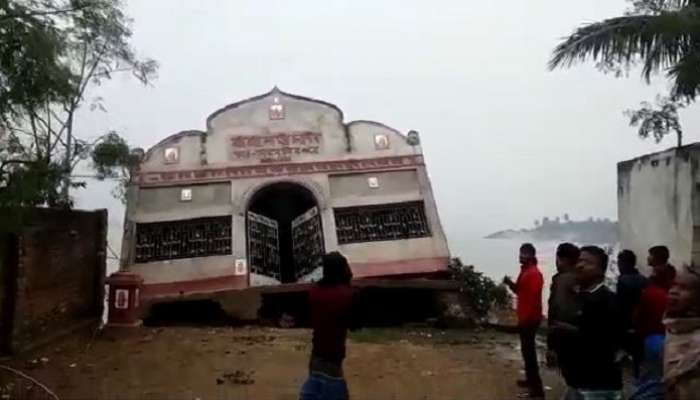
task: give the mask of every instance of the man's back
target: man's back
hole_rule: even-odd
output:
[[[574,271],[559,272],[552,278],[552,282],[550,290],[550,296],[548,304],[548,317],[550,324],[554,321],[566,322],[571,324],[575,323],[579,312],[577,300],[577,295],[575,290],[576,286],[576,276]]]
[[[627,324],[631,323],[631,318],[634,310],[639,301],[642,290],[648,285],[648,279],[637,271],[636,273],[623,274],[619,276],[617,284],[617,295],[621,312]]]
[[[311,289],[309,295],[309,300],[311,308],[311,319],[313,331],[313,345],[312,356],[329,362],[340,363],[345,357],[345,342],[352,318],[353,294],[352,287],[345,285],[336,285],[332,286],[317,286]]]

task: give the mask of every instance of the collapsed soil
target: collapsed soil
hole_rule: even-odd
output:
[[[62,399],[175,399],[296,400],[301,386],[306,376],[310,347],[310,331],[256,327],[164,327],[102,332],[96,335],[76,335],[41,351],[5,363],[22,370],[47,385]],[[366,329],[353,333],[348,340],[347,357],[344,367],[352,399],[367,400],[398,399],[448,399],[503,400],[516,398],[518,391],[514,381],[523,377],[516,335],[487,330],[439,330],[423,328],[392,328],[388,329]],[[553,371],[543,370],[549,398],[558,398],[562,388],[560,380]]]

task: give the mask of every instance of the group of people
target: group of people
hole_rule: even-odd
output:
[[[669,250],[662,245],[649,248],[648,263],[652,273],[647,277],[638,271],[636,254],[628,250],[621,251],[616,259],[620,273],[614,290],[606,285],[608,254],[602,248],[594,246],[578,247],[568,242],[557,247],[556,258],[557,271],[551,282],[547,316],[547,364],[558,368],[567,386],[564,400],[623,400],[623,365],[625,358],[631,359],[636,380],[632,400],[666,399],[671,400],[700,400],[700,268],[686,265],[679,272],[669,263]],[[351,286],[352,273],[346,258],[337,251],[322,256],[323,277],[309,292],[313,336],[308,378],[302,386],[300,398],[304,400],[344,400],[349,397],[342,366],[345,355],[345,343],[348,330],[358,326],[358,311]],[[516,295],[516,307],[523,360],[527,378],[516,383],[525,390],[521,394],[522,398],[544,399],[545,393],[540,375],[536,344],[536,338],[543,321],[543,276],[539,269],[535,246],[525,243],[520,248],[520,272],[516,281],[504,277],[504,282]]]
[[[652,273],[647,277],[638,271],[636,254],[629,250],[620,251],[617,260],[620,274],[614,291],[606,285],[605,277],[608,265],[608,254],[602,248],[595,246],[578,247],[570,243],[563,243],[557,247],[556,258],[557,271],[551,282],[547,316],[547,365],[558,368],[567,386],[564,400],[623,400],[623,363],[627,356],[632,360],[635,387],[630,399],[637,400],[657,399],[680,400],[700,399],[700,268],[685,265],[679,273],[669,262],[669,250],[664,245],[649,248],[648,263]],[[535,247],[527,242],[520,247],[520,272],[516,282],[506,276],[503,281],[516,295],[518,325],[526,378],[516,383],[524,389],[522,398],[543,399],[545,395],[539,368],[535,340],[543,320],[542,295],[544,280],[538,265]]]

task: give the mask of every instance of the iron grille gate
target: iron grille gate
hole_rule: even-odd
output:
[[[279,251],[279,234],[278,223],[274,220],[248,211],[248,248],[250,268],[251,272],[276,279],[281,282],[281,273]]]
[[[292,236],[293,252],[295,272],[295,279],[299,279],[314,271],[321,263],[321,258],[324,252],[323,236],[321,222],[321,218],[317,207],[314,207],[309,210],[292,221]]]

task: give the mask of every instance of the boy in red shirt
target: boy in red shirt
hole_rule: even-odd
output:
[[[532,399],[544,399],[544,394],[542,382],[539,371],[535,341],[536,334],[542,320],[542,303],[543,277],[538,268],[535,247],[529,243],[525,243],[520,248],[520,253],[519,257],[521,268],[518,278],[515,283],[509,276],[504,277],[504,282],[515,294],[517,298],[517,313],[522,355],[526,372],[526,382],[518,382],[528,388],[527,396]]]
[[[332,252],[323,256],[322,260],[323,268],[323,278],[309,291],[309,300],[311,311],[311,322],[313,330],[312,349],[309,365],[309,375],[301,390],[300,400],[346,400],[349,396],[342,366],[346,353],[345,344],[348,330],[356,328],[357,318],[357,304],[351,285],[352,273],[346,258],[338,252]]]

